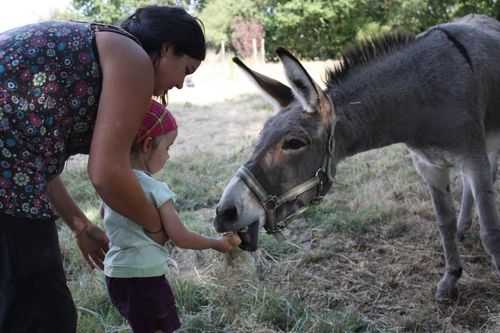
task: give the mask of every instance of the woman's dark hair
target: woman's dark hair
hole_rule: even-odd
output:
[[[206,53],[206,45],[202,22],[189,14],[182,8],[165,6],[147,6],[138,9],[121,24],[121,27],[139,39],[142,46],[148,54],[159,54],[164,43],[170,43],[174,45],[175,54],[179,56],[186,55],[198,60],[204,60]]]

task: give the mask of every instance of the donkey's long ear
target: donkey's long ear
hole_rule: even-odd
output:
[[[291,103],[295,99],[291,89],[287,86],[278,81],[256,72],[247,67],[239,58],[235,57],[234,56],[233,60],[252,80],[264,93],[277,110],[278,109],[285,107]]]
[[[293,92],[299,100],[306,111],[312,113],[321,112],[324,117],[329,118],[331,114],[331,108],[332,106],[327,96],[309,75],[305,69],[301,64],[290,52],[280,46],[276,51],[284,66],[286,75],[292,87]]]

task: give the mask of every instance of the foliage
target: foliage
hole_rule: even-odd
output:
[[[369,22],[362,26],[358,31],[356,35],[356,40],[359,41],[363,41],[369,39],[370,37],[380,35],[388,32],[391,30],[389,26],[385,25],[382,25],[376,22]]]
[[[217,46],[221,43],[228,43],[230,34],[231,36],[232,23],[231,18],[233,17],[232,6],[233,0],[213,0],[208,2],[203,10],[200,14],[200,18],[204,24],[206,31],[206,37],[208,42],[213,46]]]
[[[152,4],[181,6],[198,16],[204,22],[207,40],[210,46],[218,48],[222,42],[241,55],[248,56],[248,41],[255,37],[258,41],[261,35],[266,35],[266,54],[268,59],[273,59],[276,46],[285,46],[301,58],[310,59],[324,59],[337,57],[339,52],[352,42],[393,30],[400,30],[418,33],[430,26],[472,13],[478,13],[500,18],[500,1],[494,0],[316,0],[305,1],[301,0],[280,1],[276,0],[150,0],[72,0],[72,6],[63,12],[58,11],[53,14],[54,18],[86,20],[107,23],[117,23],[129,15],[138,7]],[[263,32],[259,29],[249,29],[257,20],[262,24]]]
[[[266,15],[262,17],[268,38],[266,42],[268,50],[273,50],[279,45],[285,46],[301,58],[332,58],[355,34],[357,10],[356,1],[344,0],[330,1],[314,0],[306,2],[299,0],[292,0],[278,5]]]
[[[217,47],[222,43],[230,44],[234,29],[233,23],[238,16],[246,22],[250,21],[266,10],[269,0],[256,0],[252,1],[242,0],[206,0],[204,6],[199,15],[205,26],[207,40],[210,45]]]
[[[457,16],[461,16],[465,15],[469,13],[479,13],[487,15],[495,18],[500,20],[500,2],[496,0],[463,0],[459,2],[459,7],[457,11]]]
[[[320,59],[335,58],[341,50],[354,41],[381,34],[390,30],[400,30],[418,33],[433,25],[451,20],[470,13],[479,13],[496,17],[500,17],[500,2],[493,0],[412,0],[315,0],[307,1],[297,0],[281,1],[262,0],[253,2],[254,6],[249,6],[249,2],[234,4],[228,13],[234,13],[228,17],[221,15],[220,19],[225,20],[228,28],[232,17],[239,16],[248,22],[255,16],[259,18],[263,24],[266,37],[266,54],[268,59],[272,59],[274,49],[278,46],[285,46],[300,57],[307,59]],[[208,5],[222,0],[208,0]],[[226,33],[230,35],[232,31],[227,28]]]
[[[117,24],[134,12],[136,8],[149,5],[159,5],[180,6],[191,11],[195,11],[204,5],[204,0],[155,0],[157,1],[149,0],[72,0],[71,6],[66,11],[60,12],[55,12],[54,17],[61,19],[78,19],[87,21],[91,21],[108,24]]]

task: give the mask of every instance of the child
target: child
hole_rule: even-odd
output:
[[[110,241],[110,248],[105,257],[104,270],[108,291],[113,303],[128,321],[134,332],[144,333],[159,332],[172,332],[180,327],[180,321],[176,309],[174,296],[165,275],[167,268],[166,259],[168,255],[166,248],[152,240],[147,234],[157,234],[165,232],[165,241],[169,238],[179,247],[199,250],[211,248],[221,252],[227,252],[239,245],[239,238],[234,235],[225,235],[218,239],[210,238],[188,230],[181,222],[172,201],[175,195],[165,183],[155,180],[151,175],[161,170],[169,157],[168,152],[177,135],[177,124],[172,114],[162,105],[154,100],[151,104],[143,120],[131,152],[131,166],[145,192],[157,208],[164,228],[151,232],[145,231],[141,226],[111,210],[107,205],[103,204],[104,222]]]

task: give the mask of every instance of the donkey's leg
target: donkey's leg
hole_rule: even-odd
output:
[[[462,240],[466,232],[470,229],[472,222],[472,216],[474,201],[470,185],[465,176],[461,172],[462,183],[463,187],[461,204],[458,221],[458,239]]]
[[[497,177],[498,163],[498,151],[494,151],[488,155],[488,159],[490,164],[491,177],[493,185],[495,182]]]
[[[455,298],[458,294],[458,290],[456,284],[462,273],[462,263],[460,257],[457,240],[456,214],[453,205],[453,199],[450,191],[449,180],[449,169],[435,166],[422,159],[417,154],[412,154],[414,163],[417,170],[424,180],[430,191],[436,215],[443,246],[446,265],[445,268],[445,274],[438,284],[435,294],[435,298],[441,300]]]
[[[462,172],[461,174],[462,181],[463,187],[463,191],[460,211],[458,221],[458,239],[462,240],[466,232],[470,229],[472,222],[472,214],[474,201],[471,189],[471,186]],[[496,179],[497,170],[497,166],[498,152],[493,150],[488,156],[492,181],[494,183]]]
[[[479,217],[480,225],[480,235],[484,248],[492,258],[498,274],[500,275],[500,225],[497,214],[495,199],[495,193],[493,187],[493,177],[492,170],[497,168],[490,168],[490,162],[485,159],[466,162],[464,166],[463,172],[471,186]]]

